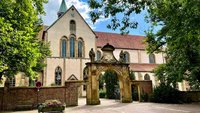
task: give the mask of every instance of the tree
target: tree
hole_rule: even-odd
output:
[[[152,4],[149,8],[149,19],[153,24],[152,28],[147,34],[146,42],[149,44],[147,49],[150,53],[155,52],[164,52],[166,55],[167,62],[155,70],[157,76],[164,82],[168,84],[172,83],[175,87],[176,82],[180,82],[183,80],[189,81],[191,86],[197,88],[195,89],[200,89],[200,22],[199,24],[200,18],[200,2],[197,0],[154,0]],[[160,30],[153,34],[153,29],[158,26],[162,26]]]
[[[43,7],[43,3],[47,3],[47,0],[1,0],[0,5],[0,60],[0,77],[5,76],[10,77],[14,75],[18,72],[25,72],[26,75],[31,77],[32,78],[36,77],[36,72],[41,70],[41,68],[45,66],[44,62],[42,60],[48,56],[49,54],[50,56],[50,51],[48,47],[48,45],[37,39],[38,32],[41,30],[41,24],[42,22],[39,16],[45,13]]]
[[[121,33],[124,34],[129,33],[128,28],[137,28],[137,24],[139,24],[135,21],[130,20],[130,16],[134,14],[139,14],[143,9],[144,11],[145,7],[151,4],[151,0],[89,0],[88,2],[90,6],[93,10],[90,14],[92,21],[95,22],[101,17],[103,16],[103,17],[107,18],[111,17],[111,23],[107,25],[107,28],[114,30],[115,30],[118,28],[120,28]],[[123,18],[120,20],[119,16]]]
[[[116,98],[116,94],[114,93],[116,93],[116,89],[120,88],[119,87],[117,75],[114,71],[109,70],[107,71],[106,71],[104,75],[105,79],[106,87],[106,94],[107,98],[111,99],[115,99]]]
[[[101,16],[107,17],[112,16],[110,24],[107,27],[114,30],[119,27],[122,33],[128,33],[127,28],[137,28],[137,22],[131,22],[129,18],[134,13],[138,14],[145,8],[148,12],[149,16],[147,18],[147,22],[150,22],[152,25],[149,31],[147,31],[147,38],[144,40],[148,43],[147,50],[149,53],[158,52],[156,53],[162,52],[166,55],[167,63],[159,66],[155,71],[157,76],[168,84],[172,84],[175,86],[175,82],[181,82],[182,80],[186,80],[190,82],[190,85],[200,89],[200,26],[200,17],[200,2],[197,0],[108,0],[90,0],[89,3],[91,8],[94,9],[90,14],[94,23]],[[117,14],[118,14],[124,15],[121,21]],[[155,31],[156,27],[160,27],[160,30]]]

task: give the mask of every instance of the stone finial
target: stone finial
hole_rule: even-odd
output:
[[[122,49],[119,55],[119,61],[121,62],[125,62],[125,55],[123,51]]]
[[[94,62],[95,60],[95,53],[92,47],[89,53],[89,55],[91,62]]]

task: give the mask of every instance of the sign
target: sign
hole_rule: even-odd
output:
[[[37,89],[41,88],[42,84],[40,81],[37,81],[36,84],[36,88],[39,88]]]

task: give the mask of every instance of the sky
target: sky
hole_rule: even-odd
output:
[[[89,13],[91,10],[88,5],[87,0],[65,0],[67,7],[68,8],[74,5],[79,12],[85,20],[94,31],[109,32],[116,33],[120,33],[119,29],[114,31],[107,28],[106,25],[110,23],[110,18],[103,18],[103,17],[98,20],[95,24],[93,24],[90,18]],[[50,26],[58,17],[57,18],[57,13],[58,11],[62,0],[48,0],[50,1],[46,4],[44,6],[46,14],[47,15],[43,16],[42,17],[44,24]],[[150,26],[150,24],[147,24],[144,19],[144,18],[147,13],[148,12],[144,11],[140,14],[134,14],[130,16],[131,20],[134,20],[138,22],[138,28],[136,29],[129,29],[129,34],[134,35],[140,35],[145,36],[145,32],[144,32],[146,29],[147,31]]]

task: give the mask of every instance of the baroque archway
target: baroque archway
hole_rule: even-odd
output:
[[[91,62],[86,63],[87,67],[87,76],[86,74],[84,78],[87,83],[87,89],[86,87],[87,96],[87,104],[90,105],[96,105],[100,104],[99,95],[99,78],[101,74],[102,71],[112,70],[116,72],[119,80],[120,92],[120,98],[121,102],[125,103],[129,103],[132,102],[131,89],[131,81],[129,77],[129,64],[125,62],[124,61],[124,55],[121,55],[119,61],[114,57],[113,52],[116,49],[111,45],[107,44],[103,48],[102,47],[103,55],[100,60],[94,61],[95,54],[92,50],[90,53],[90,56]]]

